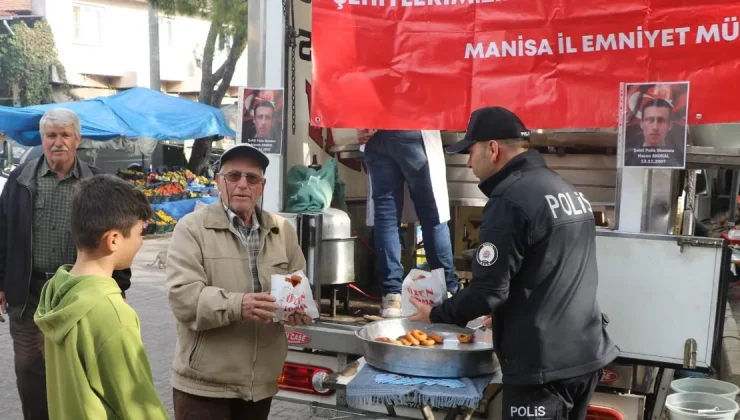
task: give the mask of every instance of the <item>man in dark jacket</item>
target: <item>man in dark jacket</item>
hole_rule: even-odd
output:
[[[80,120],[73,112],[60,107],[46,112],[39,123],[44,156],[19,166],[10,175],[0,197],[0,310],[8,315],[10,322],[10,334],[13,341],[15,370],[24,418],[28,420],[48,420],[43,343],[43,336],[33,319],[43,285],[61,265],[74,264],[76,257],[76,249],[69,232],[69,219],[75,184],[100,172],[76,158],[76,152],[81,140]],[[130,287],[131,269],[114,272],[114,277],[123,292]],[[5,322],[1,314],[0,321]]]
[[[489,198],[484,210],[470,285],[435,308],[414,301],[419,313],[409,318],[415,321],[463,325],[483,315],[492,315],[494,343],[503,373],[503,414],[506,419],[541,418],[580,420],[585,418],[589,401],[600,379],[601,369],[616,358],[619,352],[605,330],[606,323],[596,300],[598,277],[595,247],[595,223],[590,204],[576,188],[548,168],[543,158],[537,151],[529,150],[528,131],[517,116],[504,108],[490,107],[477,110],[472,114],[465,138],[446,150],[450,153],[469,153],[468,165],[481,181],[480,188]]]

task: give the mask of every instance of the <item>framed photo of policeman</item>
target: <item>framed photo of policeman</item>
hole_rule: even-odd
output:
[[[623,132],[623,167],[677,169],[684,169],[686,162],[686,150],[688,129],[687,124],[687,112],[689,100],[689,82],[651,82],[649,83],[634,83],[624,84],[622,94],[623,108],[620,122]]]
[[[239,125],[236,136],[244,143],[248,143],[266,154],[282,154],[283,116],[283,89],[249,88],[241,88],[239,92]]]

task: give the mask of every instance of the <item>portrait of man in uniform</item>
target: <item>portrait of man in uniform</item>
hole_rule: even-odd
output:
[[[686,115],[688,100],[688,82],[684,83],[636,84],[627,85],[624,93],[627,106],[624,114],[625,128],[624,167],[642,167],[681,168],[685,167],[685,157],[687,130]]]
[[[279,154],[282,148],[283,112],[284,98],[282,89],[261,89],[245,88],[240,93],[241,112],[242,120],[238,135],[242,143],[249,143],[264,153],[271,154]]]
[[[271,102],[263,100],[258,103],[254,109],[254,122],[256,129],[256,133],[255,137],[260,138],[271,138],[271,135],[273,127],[275,107]]]

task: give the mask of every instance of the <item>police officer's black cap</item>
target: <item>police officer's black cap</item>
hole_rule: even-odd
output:
[[[470,117],[465,137],[457,143],[446,148],[447,153],[452,154],[459,153],[464,154],[468,154],[470,148],[477,142],[496,140],[504,141],[508,140],[529,139],[530,133],[518,116],[511,111],[505,108],[496,106],[497,107],[486,107],[475,110]]]

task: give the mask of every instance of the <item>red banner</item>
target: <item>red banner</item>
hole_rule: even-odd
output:
[[[692,88],[687,120],[690,124],[740,122],[740,0],[313,0],[313,84],[312,123],[322,127],[464,130],[471,111],[482,106],[502,105],[518,113],[531,129],[596,128],[617,127],[620,83],[689,81]]]

